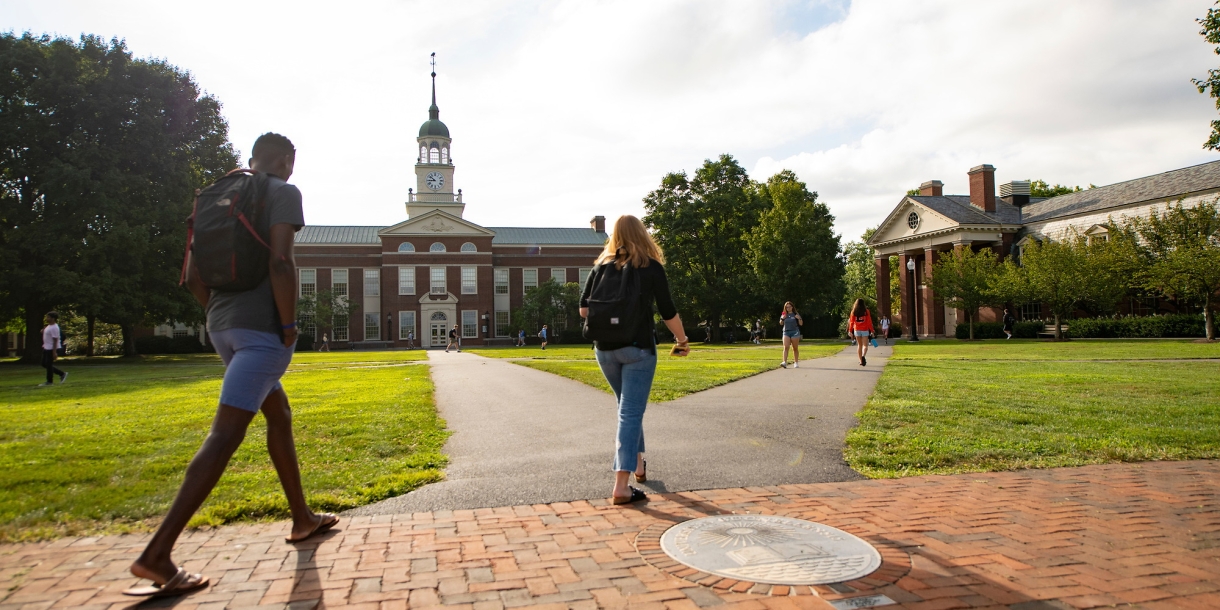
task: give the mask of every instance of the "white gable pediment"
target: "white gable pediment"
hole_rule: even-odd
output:
[[[885,220],[870,240],[870,244],[879,244],[887,242],[958,227],[959,223],[930,209],[907,197],[895,209]],[[914,228],[911,227],[911,213],[915,214]]]
[[[379,231],[379,235],[443,236],[454,235],[485,236],[494,236],[495,232],[440,210],[434,210],[419,216]]]

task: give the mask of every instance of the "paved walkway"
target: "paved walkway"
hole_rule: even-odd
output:
[[[445,607],[467,610],[498,610],[502,608],[688,610],[718,606],[724,610],[789,610],[799,608],[855,607],[879,594],[899,603],[885,608],[1046,610],[1121,605],[1152,609],[1220,609],[1220,461],[1196,461],[1109,465],[1069,469],[730,489],[658,495],[638,507],[607,507],[605,500],[352,518],[319,539],[293,547],[283,542],[288,522],[228,527],[185,535],[175,553],[188,569],[207,573],[214,585],[194,595],[140,606],[188,609],[258,608],[399,610]],[[836,586],[782,587],[727,580],[681,569],[656,552],[655,537],[674,522],[724,512],[775,514],[814,520],[850,531],[880,548],[883,566],[867,578]],[[128,608],[135,604],[118,593],[135,582],[125,570],[147,539],[147,535],[63,539],[50,543],[0,546],[0,608]]]
[[[609,494],[617,409],[612,395],[575,381],[501,360],[464,353],[432,351],[429,356],[438,409],[453,434],[443,451],[451,457],[445,481],[350,512],[358,515],[393,514],[431,510],[482,508],[597,498]],[[778,369],[665,403],[650,404],[645,417],[649,479],[645,487],[658,492],[745,486],[854,480],[862,478],[842,461],[843,440],[880,375],[892,347],[883,346],[870,351],[869,367],[859,367],[852,347],[835,356],[804,361],[799,369]]]

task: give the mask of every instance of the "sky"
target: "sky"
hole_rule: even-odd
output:
[[[1218,159],[1220,154],[1202,149],[1218,110],[1190,82],[1220,64],[1195,22],[1213,4],[1207,0],[988,0],[609,0],[262,2],[0,0],[0,30],[123,39],[137,57],[162,59],[189,71],[204,90],[221,101],[232,141],[245,159],[256,136],[270,130],[289,136],[299,151],[293,182],[302,189],[308,224],[390,225],[404,220],[407,189],[415,186],[416,135],[430,104],[429,54],[436,52],[439,116],[451,130],[456,187],[463,189],[467,220],[486,226],[585,227],[593,215],[644,214],[642,199],[670,172],[695,170],[707,159],[731,153],[756,181],[792,169],[830,208],[845,242],[882,221],[908,190],[932,178],[944,181],[946,194],[968,194],[967,170],[985,162],[996,167],[996,182],[1033,178],[1069,185],[1108,184]]]

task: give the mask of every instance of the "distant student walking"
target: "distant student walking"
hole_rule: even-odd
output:
[[[544,350],[546,349],[548,341],[548,329],[547,325],[543,325],[538,335],[541,340],[541,349]]]
[[[322,337],[321,345],[317,351],[324,352],[330,352],[328,334],[324,333]]]
[[[791,348],[793,355],[793,368],[799,368],[799,345],[801,338],[800,328],[803,324],[803,320],[790,300],[784,304],[780,319],[783,341],[783,359],[780,366],[787,369],[789,349]]]
[[[639,501],[647,497],[643,491],[628,485],[631,474],[640,482],[647,481],[647,464],[644,458],[643,419],[657,364],[653,303],[676,341],[671,355],[684,356],[689,353],[689,342],[669,290],[662,251],[639,219],[625,214],[616,221],[610,237],[584,287],[580,303],[580,315],[586,319],[585,336],[594,340],[596,359],[618,401],[618,421],[613,469],[615,478],[610,501],[615,505]],[[613,296],[632,295],[637,298],[613,300]],[[628,327],[617,326],[624,320],[635,323]],[[625,286],[638,286],[638,291],[621,289]]]
[[[460,338],[457,324],[455,324],[449,332],[448,337],[449,341],[445,350],[447,354],[451,348],[456,348],[457,352],[460,353]]]
[[[869,340],[875,333],[870,311],[862,299],[857,299],[854,303],[849,318],[848,329],[849,333],[857,343],[857,351],[860,365],[864,367],[867,363],[866,357]]]
[[[65,380],[68,374],[53,365],[58,357],[57,351],[62,347],[62,336],[58,322],[58,312],[52,311],[45,315],[46,326],[42,329],[42,345],[43,349],[42,362],[42,367],[46,369],[46,381],[37,387],[47,387],[53,385],[53,376],[58,375],[62,384]]]
[[[1013,330],[1015,323],[1015,318],[1005,307],[1003,317],[1003,330],[1006,335],[1006,339],[1011,339],[1013,336]]]
[[[524,329],[520,329],[518,335],[518,341],[517,346],[525,346],[526,344],[525,333]]]
[[[890,320],[888,316],[882,316],[880,322],[881,334],[883,338],[884,343],[888,345],[888,338],[890,327]]]

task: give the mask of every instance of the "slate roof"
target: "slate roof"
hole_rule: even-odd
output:
[[[341,226],[305,225],[295,236],[294,244],[346,244],[359,245],[380,244],[381,240],[377,232],[385,227],[376,226]]]
[[[1220,160],[1203,164],[1060,196],[1030,203],[1023,208],[1023,222],[1027,223],[1048,220],[1058,217],[1096,211],[1148,201],[1179,196],[1201,191],[1220,188]]]
[[[496,233],[492,241],[493,245],[593,245],[602,246],[608,238],[608,234],[604,232],[596,232],[588,228],[536,228],[514,227],[487,227]]]
[[[495,233],[492,245],[603,245],[608,237],[606,233],[599,233],[587,228],[533,228],[511,227],[486,227]],[[341,226],[307,225],[296,234],[295,244],[306,244],[380,245],[381,241],[378,232],[386,228],[382,226]]]
[[[1016,224],[1020,222],[1020,212],[1016,207],[996,198],[996,211],[992,213],[987,213],[972,205],[968,195],[948,195],[946,196],[910,196],[909,198],[930,209],[960,224],[980,225],[993,224]]]

